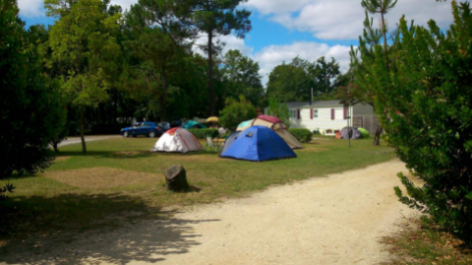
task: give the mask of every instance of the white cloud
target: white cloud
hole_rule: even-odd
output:
[[[122,7],[123,11],[125,10],[129,10],[130,6],[137,3],[139,1],[135,0],[113,0],[109,2],[111,3],[109,4],[116,5],[120,5]]]
[[[246,46],[244,39],[237,38],[236,36],[232,35],[229,35],[225,36],[220,36],[216,38],[215,39],[216,42],[218,40],[225,43],[225,45],[222,51],[222,54],[224,54],[228,51],[232,49],[235,49],[240,51],[243,55],[248,56],[252,53],[253,49],[252,47]],[[208,40],[207,39],[207,35],[205,34],[200,34],[198,38],[195,40],[195,44],[193,48],[193,51],[200,54],[204,55],[203,51],[197,46],[200,45],[206,45]]]
[[[31,18],[44,17],[45,15],[44,4],[44,0],[18,0],[18,6],[20,10],[20,15],[23,17],[27,18]],[[110,3],[115,5],[119,5],[124,9],[122,10],[128,9],[129,11],[129,7],[133,4],[137,4],[137,0],[115,0],[110,2]]]
[[[296,0],[290,1],[276,0],[251,0],[245,5],[256,9],[264,15],[269,15],[270,19],[288,28],[303,31],[311,32],[316,38],[323,39],[356,39],[362,32],[364,16],[364,11],[359,1],[355,0]],[[432,18],[442,27],[446,27],[452,23],[452,19],[450,3],[438,3],[434,1],[420,0],[398,1],[396,7],[385,16],[392,29],[404,13],[408,21],[414,19],[416,24],[425,25],[428,20]],[[374,19],[378,20],[380,16],[376,15]]]
[[[364,12],[359,0],[250,0],[242,6],[252,9],[255,9],[268,18],[290,29],[308,32],[311,32],[316,38],[337,40],[346,39],[356,39],[362,32]],[[405,14],[408,21],[414,19],[417,24],[425,25],[429,19],[434,18],[441,27],[447,27],[452,21],[450,2],[439,3],[432,0],[400,0],[397,5],[386,17],[392,29],[398,21],[400,17]],[[20,15],[26,18],[39,17],[44,16],[43,0],[18,0],[18,4],[20,8]],[[128,9],[133,4],[137,3],[137,0],[113,0],[110,4],[118,4],[124,9]]]
[[[32,18],[41,17],[45,16],[45,12],[43,8],[44,0],[18,0],[18,6],[20,10],[20,15],[24,17]]]
[[[264,14],[279,13],[285,13],[297,11],[308,3],[313,2],[313,0],[289,0],[291,1],[285,0],[250,0],[242,6],[257,9],[260,13]]]
[[[283,63],[290,63],[292,59],[298,56],[303,59],[313,62],[324,55],[328,61],[333,57],[340,64],[342,72],[346,72],[349,68],[350,58],[349,54],[350,46],[336,45],[330,46],[325,43],[309,42],[297,42],[287,45],[272,45],[265,47],[260,51],[256,53],[253,53],[253,48],[245,45],[244,39],[239,39],[234,36],[231,35],[219,37],[220,40],[226,42],[226,46],[223,50],[222,55],[224,55],[229,49],[238,49],[242,54],[251,58],[255,61],[259,63],[260,69],[259,73],[262,77],[262,83],[265,87],[268,80],[268,76],[275,67]],[[205,56],[201,50],[196,46],[199,44],[206,44],[206,35],[202,34],[200,38],[198,38],[193,49],[196,52]]]
[[[258,62],[261,69],[259,73],[262,75],[262,82],[265,87],[268,80],[268,76],[273,69],[275,67],[279,65],[283,62],[290,63],[292,59],[298,55],[302,59],[312,62],[324,55],[328,61],[332,56],[339,62],[342,71],[345,72],[349,67],[350,58],[349,53],[350,47],[341,45],[329,46],[325,43],[307,42],[295,42],[289,45],[272,45],[264,48],[259,52],[252,56],[254,60]]]

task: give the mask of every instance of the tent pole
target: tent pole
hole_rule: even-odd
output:
[[[347,110],[348,114],[347,124],[348,130],[348,139],[349,147],[351,147],[350,138],[351,137],[350,134],[351,136],[350,131],[350,103],[348,106],[348,112]]]

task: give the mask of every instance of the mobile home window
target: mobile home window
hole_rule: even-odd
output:
[[[290,119],[291,118],[295,118],[296,120],[297,116],[297,110],[289,110]]]
[[[318,118],[318,109],[313,109],[313,116],[314,118]]]

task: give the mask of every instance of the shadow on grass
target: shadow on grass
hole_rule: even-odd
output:
[[[56,158],[65,157],[72,157],[76,156],[80,157],[84,157],[91,156],[89,157],[108,158],[127,159],[144,158],[159,155],[173,157],[189,156],[204,155],[210,155],[219,154],[219,150],[210,150],[206,151],[200,151],[184,153],[176,152],[162,152],[140,151],[88,151],[86,154],[81,151],[66,151],[56,154]]]
[[[90,264],[94,261],[121,264],[127,264],[132,261],[157,262],[164,259],[165,255],[172,254],[187,253],[191,247],[199,244],[195,239],[199,235],[194,235],[190,225],[193,223],[219,221],[220,220],[187,220],[177,219],[172,217],[173,212],[163,212],[157,208],[148,206],[145,202],[135,197],[114,194],[108,195],[89,195],[65,194],[49,198],[43,197],[16,197],[0,203],[1,216],[0,221],[0,263],[11,264]]]
[[[149,151],[115,151],[117,152],[111,151],[89,151],[86,153],[81,152],[83,151],[66,151],[56,154],[57,159],[58,158],[63,157],[75,157],[73,156],[81,157],[85,157],[89,156],[92,157],[96,157],[125,159],[142,158],[149,157],[153,155],[153,153]]]
[[[306,145],[320,145],[320,143],[314,142],[306,142],[302,144]]]

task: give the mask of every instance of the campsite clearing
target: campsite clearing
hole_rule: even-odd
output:
[[[48,253],[67,243],[73,244],[81,237],[93,235],[93,242],[104,242],[101,237],[127,227],[132,231],[137,224],[148,222],[172,222],[173,218],[169,213],[169,207],[206,203],[225,200],[229,197],[245,196],[250,192],[260,190],[274,184],[282,184],[312,177],[323,177],[330,174],[358,168],[390,160],[394,157],[393,150],[385,146],[373,147],[370,140],[358,140],[353,142],[353,147],[349,148],[346,141],[328,139],[305,144],[306,149],[296,150],[297,158],[259,163],[217,158],[217,153],[203,151],[185,154],[161,153],[149,152],[156,140],[147,138],[119,138],[88,143],[88,153],[83,154],[80,149],[80,145],[73,145],[62,148],[59,157],[69,157],[57,162],[44,173],[36,176],[27,176],[10,180],[17,188],[8,203],[3,205],[9,217],[1,220],[0,227],[1,231],[0,262],[7,258],[10,262],[21,256],[38,261],[50,257]],[[185,166],[189,182],[195,192],[185,193],[173,193],[165,191],[164,170],[177,162]],[[32,257],[27,253],[39,253],[40,257]],[[169,231],[169,238],[173,237],[174,232]],[[110,175],[118,177],[109,180]],[[34,261],[24,259],[25,263]],[[126,181],[127,175],[131,181]],[[177,244],[176,248],[183,247]]]

